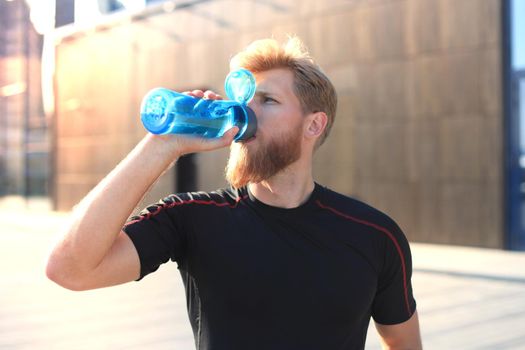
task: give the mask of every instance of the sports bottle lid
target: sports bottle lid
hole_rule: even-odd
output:
[[[256,87],[255,79],[251,72],[245,69],[241,68],[241,69],[236,70],[229,73],[225,80],[225,90],[228,97],[233,100],[242,104],[247,104],[253,97],[255,93]]]
[[[257,130],[257,120],[254,111],[249,107],[245,105],[240,105],[242,106],[235,107],[244,115],[246,122],[234,139],[236,141],[245,141],[249,139],[254,136]]]

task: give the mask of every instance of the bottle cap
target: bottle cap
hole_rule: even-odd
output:
[[[241,69],[236,70],[229,73],[225,80],[225,90],[227,95],[229,99],[233,100],[242,104],[247,104],[253,97],[255,93],[256,87],[255,79],[251,72],[245,69],[241,68]]]
[[[236,142],[241,141],[245,141],[249,139],[254,136],[257,130],[257,120],[254,111],[247,105],[236,107],[241,110],[246,119],[244,125],[234,139]]]

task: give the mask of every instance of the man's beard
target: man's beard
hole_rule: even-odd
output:
[[[268,179],[275,175],[300,158],[301,150],[302,127],[298,127],[293,129],[288,135],[281,135],[277,138],[270,140],[266,143],[259,141],[258,147],[250,150],[247,145],[240,143],[232,144],[228,161],[226,168],[226,180],[235,188],[239,188],[251,183],[258,183]]]

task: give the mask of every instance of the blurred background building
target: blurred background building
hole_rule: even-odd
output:
[[[162,86],[179,91],[191,89],[212,89],[222,93],[230,57],[253,40],[272,36],[283,40],[290,32],[302,38],[314,57],[334,83],[339,95],[338,115],[331,136],[315,157],[315,176],[320,183],[370,203],[394,217],[412,241],[525,250],[524,160],[525,150],[525,3],[520,0],[293,0],[80,1],[68,0],[44,1],[0,0],[0,195],[47,196],[56,210],[69,210],[119,162],[145,134],[137,116],[141,99],[150,88]],[[159,180],[144,202],[155,201],[172,191],[212,190],[225,185],[223,172],[228,150],[185,156]]]
[[[0,1],[0,195],[18,194],[28,196],[49,194],[47,188],[50,174],[49,159],[49,137],[48,128],[50,120],[44,115],[41,102],[40,65],[43,39],[35,30],[29,19],[28,6],[22,1]]]

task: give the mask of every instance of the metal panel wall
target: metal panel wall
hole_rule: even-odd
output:
[[[340,1],[282,1],[275,5],[252,1],[222,1],[218,0],[171,12],[149,16],[93,32],[78,33],[67,38],[57,47],[57,186],[56,207],[69,208],[123,157],[143,134],[137,115],[140,98],[151,87],[163,86],[177,90],[206,86],[220,92],[230,56],[253,40],[271,35],[283,39],[286,33],[298,34],[335,84],[339,95],[338,116],[329,140],[319,150],[315,159],[315,174],[318,181],[338,191],[358,197],[393,216],[411,240],[418,241],[492,247],[503,247],[501,62],[500,37],[500,0],[365,0],[356,2]],[[199,189],[210,190],[225,185],[223,174],[227,150],[197,155]],[[158,184],[151,199],[173,190],[173,173]]]

